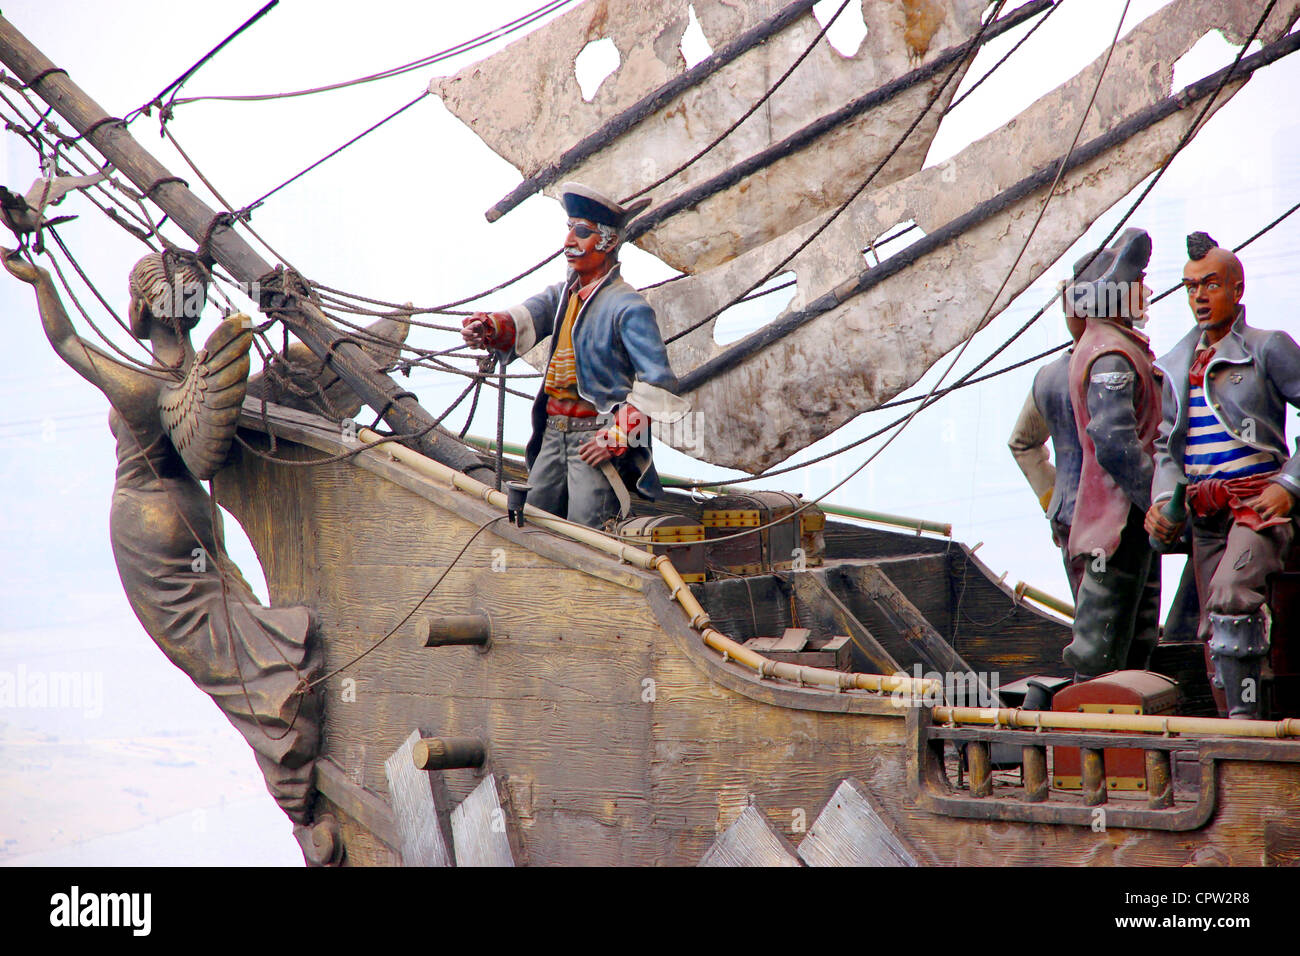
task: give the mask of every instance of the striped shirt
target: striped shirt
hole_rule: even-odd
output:
[[[1278,466],[1272,454],[1255,448],[1238,439],[1222,425],[1214,415],[1206,402],[1203,386],[1194,383],[1190,384],[1189,417],[1184,464],[1189,481],[1195,482],[1211,478],[1230,479],[1250,476],[1275,471]]]
[[[557,344],[548,366],[544,384],[544,391],[553,398],[575,400],[580,398],[577,388],[576,356],[572,340],[573,323],[580,306],[579,294],[571,294],[565,315],[557,334]]]

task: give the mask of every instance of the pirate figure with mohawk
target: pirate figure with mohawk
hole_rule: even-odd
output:
[[[1156,445],[1153,502],[1144,522],[1150,535],[1168,543],[1180,534],[1183,526],[1162,513],[1162,504],[1186,481],[1196,581],[1203,611],[1199,635],[1208,643],[1215,687],[1223,690],[1228,717],[1245,719],[1262,717],[1259,691],[1263,661],[1271,645],[1264,589],[1269,575],[1282,569],[1295,535],[1292,513],[1300,490],[1300,457],[1288,456],[1285,432],[1287,405],[1300,406],[1300,346],[1285,332],[1255,329],[1245,324],[1244,269],[1237,256],[1200,231],[1187,237],[1188,260],[1183,280],[1196,325],[1158,364],[1164,373],[1163,419]]]
[[[462,334],[469,346],[493,349],[507,363],[549,338],[549,359],[533,411],[533,434],[526,448],[531,504],[574,522],[598,528],[630,510],[629,487],[650,500],[663,494],[650,454],[650,421],[674,422],[684,416],[689,405],[673,393],[677,385],[651,305],[619,275],[618,251],[629,222],[650,203],[646,199],[624,206],[582,184],[565,183],[559,193],[568,217],[564,253],[569,269],[567,278],[505,312],[477,313],[464,320]]]

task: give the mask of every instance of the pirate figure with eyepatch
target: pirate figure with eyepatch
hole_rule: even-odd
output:
[[[1095,259],[1064,292],[1071,310],[1087,323],[1070,359],[1069,388],[1083,460],[1068,547],[1070,555],[1086,561],[1078,592],[1072,642],[1063,651],[1063,661],[1074,670],[1077,683],[1113,670],[1145,669],[1158,638],[1159,573],[1143,522],[1150,500],[1154,444],[1161,416],[1161,390],[1147,338],[1135,326],[1145,322],[1147,290],[1143,282],[1151,251],[1151,237],[1141,229],[1128,229],[1107,249],[1098,250]]]
[[[1300,406],[1300,347],[1287,333],[1251,328],[1245,321],[1243,267],[1238,257],[1202,232],[1190,234],[1183,282],[1196,325],[1158,364],[1165,375],[1163,421],[1157,438],[1153,498],[1145,523],[1151,536],[1170,542],[1184,527],[1161,512],[1177,485],[1186,481],[1196,581],[1203,609],[1199,635],[1207,640],[1215,687],[1222,690],[1228,717],[1244,719],[1261,718],[1260,681],[1270,642],[1265,592],[1268,575],[1281,570],[1294,539],[1293,509],[1300,492],[1300,458],[1288,455],[1285,428],[1287,406]]]
[[[559,191],[568,219],[564,251],[569,270],[566,279],[504,312],[478,313],[464,320],[462,334],[469,346],[495,350],[506,364],[549,338],[549,358],[533,411],[533,433],[526,449],[531,505],[578,523],[598,528],[630,511],[629,487],[648,500],[659,497],[663,490],[651,459],[650,421],[674,422],[684,416],[690,406],[673,393],[677,385],[651,305],[619,275],[618,251],[629,222],[650,203],[644,199],[624,206],[584,185],[566,182]]]

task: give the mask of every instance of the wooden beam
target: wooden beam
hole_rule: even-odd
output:
[[[846,632],[867,661],[869,667],[876,673],[890,675],[900,672],[902,668],[861,622],[843,603],[815,572],[799,572],[789,576],[797,595],[809,605],[824,608],[834,619],[838,630]]]
[[[794,848],[783,834],[776,830],[761,809],[751,803],[729,827],[717,838],[698,865],[704,867],[798,867],[803,865]]]
[[[810,866],[895,866],[912,867],[918,865],[916,857],[881,817],[870,794],[862,784],[848,777],[839,786],[798,847],[799,857]]]
[[[0,60],[164,212],[198,244],[207,236],[209,253],[239,281],[251,285],[268,281],[273,269],[236,231],[135,140],[121,121],[113,118],[11,24],[0,15]],[[416,434],[433,425],[435,419],[375,363],[375,359],[334,326],[315,305],[291,291],[284,293],[265,292],[261,297],[261,309],[276,315],[370,407],[383,413],[384,419],[397,434]],[[473,450],[439,427],[406,443],[415,450],[458,470],[487,476],[493,474]]]
[[[489,774],[452,813],[451,818],[455,857],[459,867],[513,867],[520,862],[519,844],[513,831],[513,822],[509,816],[508,801],[503,798],[497,786],[494,774]]]
[[[455,865],[452,853],[452,838],[449,821],[450,802],[442,774],[417,769],[413,757],[413,750],[423,737],[417,728],[385,762],[385,770],[396,828],[400,835],[403,866],[411,867],[447,867]]]
[[[401,852],[402,841],[392,809],[382,797],[353,782],[342,768],[329,757],[318,759],[316,766],[316,787],[322,795],[380,841],[396,851]]]
[[[985,681],[938,632],[892,581],[877,567],[869,565],[844,567],[842,573],[857,583],[867,597],[871,599],[928,666],[945,676],[945,689],[948,685],[947,675],[966,677],[967,692],[973,691],[978,697],[978,706],[998,706],[999,700],[990,690]]]

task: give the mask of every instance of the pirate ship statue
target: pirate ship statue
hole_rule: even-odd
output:
[[[1127,700],[1070,698],[1061,657],[1070,627],[999,582],[965,545],[913,529],[867,528],[790,494],[731,490],[705,498],[671,490],[610,531],[588,528],[526,504],[502,485],[528,476],[499,440],[487,454],[453,436],[388,374],[414,320],[401,315],[371,328],[341,326],[311,282],[260,257],[241,237],[245,216],[208,208],[8,22],[0,20],[0,57],[26,93],[39,98],[199,247],[167,249],[142,262],[132,283],[132,325],[152,340],[156,364],[127,383],[112,357],[76,337],[47,275],[17,256],[8,271],[36,286],[46,331],[62,356],[111,397],[120,429],[113,543],[125,586],[144,627],[246,735],[310,862],[364,865],[587,864],[1295,864],[1300,854],[1300,720],[1291,717],[1287,661],[1275,659],[1271,720],[1218,719],[1199,643],[1161,643]],[[691,417],[654,421],[657,441],[690,446],[708,461],[759,473],[893,397],[973,334],[1064,253],[1093,220],[1168,161],[1254,71],[1295,50],[1300,2],[1175,0],[1122,36],[1078,75],[942,164],[924,168],[924,156],[972,56],[984,42],[1056,4],[917,0],[863,5],[868,37],[855,56],[826,45],[811,4],[592,0],[432,89],[525,179],[488,217],[572,179],[598,185],[623,210],[643,194],[651,205],[623,234],[680,271],[680,277],[646,290]],[[249,379],[254,319],[229,316],[196,352],[166,290],[203,288],[216,269],[261,289],[261,314],[298,338]],[[796,275],[789,303],[759,332],[721,347],[712,336],[718,314],[788,270]],[[243,523],[265,571],[273,607],[259,606],[225,554],[212,497]],[[1212,28],[1243,48],[1235,64],[1170,95],[1173,64]],[[588,41],[608,35],[622,63],[588,101],[572,64]],[[42,245],[46,202],[38,189],[14,201],[20,237]],[[714,51],[689,69],[677,48],[692,9]],[[549,357],[523,335],[510,342],[541,370]],[[1280,610],[1296,585],[1286,572],[1273,581]],[[371,429],[350,422],[364,404],[379,416]]]

